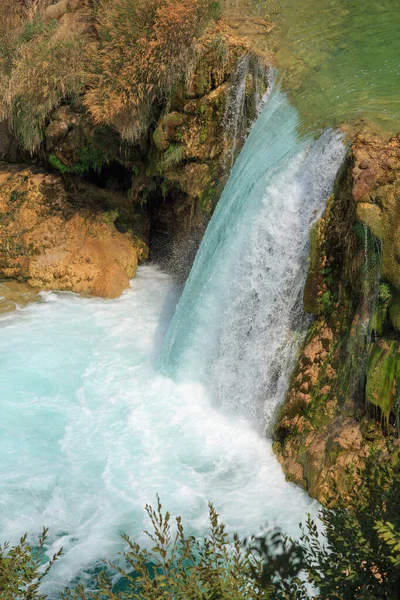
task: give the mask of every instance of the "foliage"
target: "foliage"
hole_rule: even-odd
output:
[[[270,536],[267,543],[261,544],[255,537],[245,548],[236,535],[231,539],[212,505],[209,506],[210,533],[201,540],[186,535],[180,518],[176,518],[176,532],[173,531],[170,513],[163,514],[161,504],[158,498],[157,509],[145,506],[152,525],[152,532],[145,532],[153,546],[151,550],[142,549],[137,543],[124,536],[128,548],[124,554],[127,568],[109,562],[110,567],[119,573],[126,583],[124,590],[117,594],[113,593],[110,579],[104,572],[100,577],[97,593],[86,593],[82,587],[62,595],[63,600],[114,600],[118,598],[122,600],[197,600],[243,600],[260,600],[272,598],[284,598],[280,594],[274,595],[279,586],[274,583],[277,574],[281,573],[285,576],[295,576],[299,569],[299,558],[297,552],[290,548],[285,549],[284,557],[276,553],[283,550],[282,536],[277,532]],[[264,568],[267,559],[268,568]]]
[[[380,304],[386,309],[388,308],[392,300],[393,295],[392,292],[390,285],[382,281],[379,285],[378,299]]]
[[[69,165],[64,163],[53,153],[49,155],[49,162],[53,168],[64,174],[70,173],[78,175],[82,175],[92,170],[99,174],[101,173],[102,168],[107,161],[107,156],[105,152],[99,148],[95,148],[92,146],[84,146],[79,149],[79,162]]]
[[[23,3],[12,0],[2,0],[0,8],[0,119],[8,118],[17,135],[20,144],[23,148],[32,152],[40,145],[47,120],[52,110],[64,100],[72,100],[82,94],[87,79],[87,67],[90,60],[86,36],[69,31],[58,36],[57,21],[42,22],[40,11],[50,3],[46,0],[27,0]]]
[[[185,75],[195,53],[195,43],[210,19],[216,16],[218,3],[213,0],[117,0],[111,4],[108,0],[100,0],[97,11],[97,27],[100,40],[100,46],[91,75],[90,86],[85,97],[85,103],[96,122],[112,125],[127,139],[131,141],[137,140],[148,125],[153,104],[162,102],[169,97],[173,88]]]
[[[62,95],[68,96],[79,87],[76,69],[76,58],[71,51],[72,47],[71,41],[65,44],[61,41],[52,45],[50,41],[57,27],[56,20],[45,24],[41,19],[39,9],[44,7],[49,3],[43,0],[19,2],[4,0],[0,8],[0,119],[8,118],[16,130],[22,146],[31,151],[37,147],[41,139],[41,130],[49,113],[59,102]]]
[[[375,528],[382,541],[384,541],[389,547],[391,552],[388,558],[389,561],[399,568],[400,564],[400,529],[396,529],[393,523],[387,522],[379,521],[375,524]]]
[[[184,157],[185,153],[185,146],[176,144],[171,144],[162,157],[158,165],[161,172],[165,172],[181,163]]]
[[[61,551],[52,558],[43,569],[41,566],[48,529],[44,529],[39,539],[37,547],[33,548],[28,544],[26,535],[21,538],[18,545],[11,547],[6,543],[0,547],[0,587],[2,600],[37,600],[46,598],[39,594],[39,586],[41,581],[48,573],[54,563],[60,555]]]
[[[373,455],[368,461],[352,502],[354,508],[349,511],[349,505],[343,500],[336,509],[323,508],[320,517],[325,528],[323,532],[319,532],[316,524],[309,517],[300,543],[304,552],[305,569],[309,583],[319,590],[317,598],[327,600],[366,600],[383,599],[394,600],[399,598],[400,580],[400,476],[388,463],[377,463]]]
[[[332,314],[333,310],[333,306],[334,300],[332,293],[328,290],[326,290],[323,294],[320,300],[322,308],[323,314],[327,317],[328,317]]]
[[[78,38],[61,39],[54,42],[45,35],[33,44],[27,44],[22,48],[19,59],[14,68],[11,75],[9,89],[9,98],[11,121],[18,135],[21,146],[32,152],[40,145],[46,121],[51,112],[64,100],[78,98],[84,87],[86,78],[85,69],[85,60],[86,52],[84,39]]]
[[[152,529],[146,533],[150,543],[148,550],[124,535],[126,549],[123,555],[123,563],[106,563],[108,569],[98,576],[94,591],[86,591],[82,586],[61,593],[62,600],[310,600],[309,588],[313,589],[318,600],[353,600],[398,599],[400,586],[400,474],[387,464],[377,463],[373,455],[368,461],[350,511],[345,501],[334,508],[323,508],[320,515],[324,530],[308,516],[300,541],[285,539],[277,530],[264,537],[255,537],[243,542],[236,536],[229,536],[213,506],[209,506],[210,527],[207,536],[199,539],[186,535],[179,516],[174,525],[168,512],[164,513],[159,498],[156,509],[146,506]],[[2,596],[7,600],[14,598],[38,598],[37,585],[58,557],[54,557],[43,572],[39,570],[40,559],[47,533],[45,529],[38,550],[31,550],[24,537],[17,549],[0,549],[0,590],[19,590],[14,595]],[[113,585],[116,574],[124,582],[117,592]],[[299,572],[303,572],[304,580],[299,578]]]

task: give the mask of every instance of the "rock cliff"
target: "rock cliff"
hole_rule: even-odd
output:
[[[116,127],[99,123],[84,103],[84,88],[70,98],[62,96],[34,134],[40,142],[31,155],[21,148],[23,123],[14,119],[0,123],[0,149],[3,160],[15,163],[33,163],[48,173],[27,175],[31,183],[38,178],[57,181],[59,195],[79,181],[91,197],[91,204],[75,215],[73,226],[64,227],[60,246],[79,244],[76,239],[68,241],[67,236],[82,229],[78,236],[87,236],[87,217],[95,204],[113,210],[113,222],[103,226],[104,234],[117,243],[116,254],[122,251],[118,244],[136,236],[138,214],[147,225],[142,225],[140,247],[150,246],[150,257],[184,279],[187,275],[202,235],[222,190],[234,158],[241,148],[268,84],[271,58],[268,48],[269,23],[252,12],[253,8],[249,5],[249,15],[244,19],[239,16],[235,7],[209,26],[196,44],[194,61],[184,80],[175,87],[170,98],[162,98],[153,108],[153,118],[139,140],[134,142],[125,139]],[[93,12],[88,1],[61,0],[50,2],[38,21],[44,32],[25,43],[24,50],[29,57],[48,35],[48,45],[56,47],[61,42],[73,47],[84,42],[87,48],[85,54],[94,61],[99,41],[93,23]],[[0,267],[0,277],[18,277],[44,288],[53,287],[108,296],[110,290],[100,283],[101,260],[93,259],[87,266],[82,281],[90,279],[90,284],[79,283],[74,275],[60,275],[62,268],[50,259],[30,259],[23,275],[19,264],[18,250],[14,248],[7,258],[7,267]],[[28,204],[9,204],[5,207],[16,228]],[[135,272],[131,257],[138,251],[132,241],[129,261],[124,259],[125,282]],[[30,243],[42,247],[42,239],[35,240],[38,230],[31,228]],[[101,238],[99,218],[97,225],[91,224],[94,238]],[[110,291],[114,296],[125,287],[121,284]],[[8,240],[10,227],[9,223],[2,236]],[[56,252],[57,241],[54,233],[52,244]],[[3,253],[9,242],[3,241]],[[91,253],[88,246],[85,255]],[[147,250],[139,258],[147,256]]]
[[[313,496],[324,502],[329,502],[336,493],[351,499],[354,492],[354,481],[350,475],[362,468],[366,457],[373,451],[380,460],[395,459],[398,453],[400,348],[398,336],[398,296],[400,289],[398,218],[400,195],[400,136],[386,142],[375,136],[361,133],[354,140],[347,162],[339,176],[335,191],[322,218],[312,233],[309,273],[304,294],[304,306],[316,316],[299,357],[286,402],[281,410],[275,432],[275,450],[289,479],[301,485]]]

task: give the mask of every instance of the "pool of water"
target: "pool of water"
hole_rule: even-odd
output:
[[[35,538],[45,524],[50,530],[49,556],[60,547],[64,547],[64,556],[55,567],[43,588],[53,596],[58,588],[91,571],[103,558],[114,559],[124,547],[119,535],[124,532],[143,542],[141,531],[148,526],[144,510],[145,502],[155,504],[157,492],[172,514],[181,515],[188,531],[202,536],[208,525],[208,501],[213,501],[230,529],[245,535],[258,532],[265,523],[279,523],[291,534],[310,507],[310,500],[299,488],[287,483],[269,443],[244,418],[225,415],[211,406],[207,388],[195,380],[178,383],[158,373],[155,366],[160,349],[180,292],[169,276],[155,267],[140,267],[132,288],[116,300],[84,298],[68,293],[40,293],[38,302],[0,316],[0,367],[2,416],[0,426],[0,536],[15,543],[26,530]]]
[[[317,132],[325,127],[339,125],[345,122],[371,121],[386,134],[394,134],[400,130],[400,0],[266,0],[266,9],[277,24],[275,36],[279,45],[278,63],[282,73],[283,84],[300,113],[303,129]]]

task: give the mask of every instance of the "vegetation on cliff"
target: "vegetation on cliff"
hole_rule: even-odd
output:
[[[121,133],[122,137],[136,142],[147,129],[150,119],[154,116],[153,105],[170,101],[174,89],[193,67],[195,44],[211,19],[218,15],[219,7],[217,0],[118,0],[112,3],[100,0],[95,6],[97,35],[99,39],[99,47],[90,70],[89,83],[84,102],[96,122],[112,125]]]
[[[22,147],[32,152],[40,146],[46,121],[52,111],[64,101],[70,102],[80,97],[96,123],[115,126],[124,138],[136,141],[147,128],[154,103],[158,105],[169,101],[174,87],[192,66],[196,42],[207,24],[218,12],[218,3],[214,0],[118,0],[112,3],[100,0],[79,3],[79,19],[75,19],[73,30],[57,26],[56,13],[35,2],[21,3],[7,1],[0,8],[0,69],[2,80],[0,104],[0,117],[9,119],[17,134]],[[56,6],[63,5],[66,14],[71,3],[59,2]]]
[[[125,199],[118,204],[105,205],[103,209],[116,211],[115,225],[122,230],[134,232],[138,214],[147,213],[153,256],[185,278],[209,217],[215,206],[232,162],[244,140],[268,81],[265,53],[252,45],[245,35],[238,35],[221,16],[221,4],[214,0],[117,0],[111,3],[104,0],[28,0],[21,2],[6,1],[0,8],[0,155],[4,160],[19,163],[34,161],[46,170],[59,172],[71,187],[81,178],[108,190],[123,192]],[[268,31],[262,19],[255,19],[254,28],[262,31],[265,46]],[[182,245],[192,248],[183,262],[179,249]],[[242,92],[236,97],[238,86]]]

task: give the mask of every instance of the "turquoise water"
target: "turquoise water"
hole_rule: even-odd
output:
[[[36,535],[47,524],[51,535],[50,554],[63,545],[64,554],[43,589],[52,592],[104,558],[113,558],[122,547],[119,535],[124,531],[142,541],[141,530],[147,526],[143,509],[145,502],[154,503],[157,492],[172,514],[180,514],[191,532],[201,535],[207,528],[207,502],[212,500],[230,529],[245,535],[258,532],[265,523],[280,523],[288,533],[296,533],[298,523],[313,504],[301,490],[286,482],[263,431],[285,392],[296,351],[305,329],[300,297],[305,277],[310,226],[321,213],[345,153],[340,133],[328,131],[316,141],[297,139],[298,116],[283,94],[277,89],[271,95],[240,156],[203,241],[165,342],[164,338],[181,291],[168,276],[153,266],[141,267],[130,289],[118,300],[85,299],[71,294],[41,293],[41,301],[0,317],[0,367],[2,416],[0,442],[0,538],[15,541],[26,530]]]
[[[310,228],[322,212],[345,152],[341,134],[329,130],[316,141],[312,138],[300,139],[297,132],[299,123],[298,113],[289,103],[286,95],[274,89],[245,146],[235,165],[200,248],[167,336],[160,362],[165,373],[174,373],[178,380],[196,379],[208,385],[215,404],[228,413],[237,412],[263,428],[271,422],[276,408],[284,398],[299,343],[306,324],[302,306],[302,293],[306,275]]]

